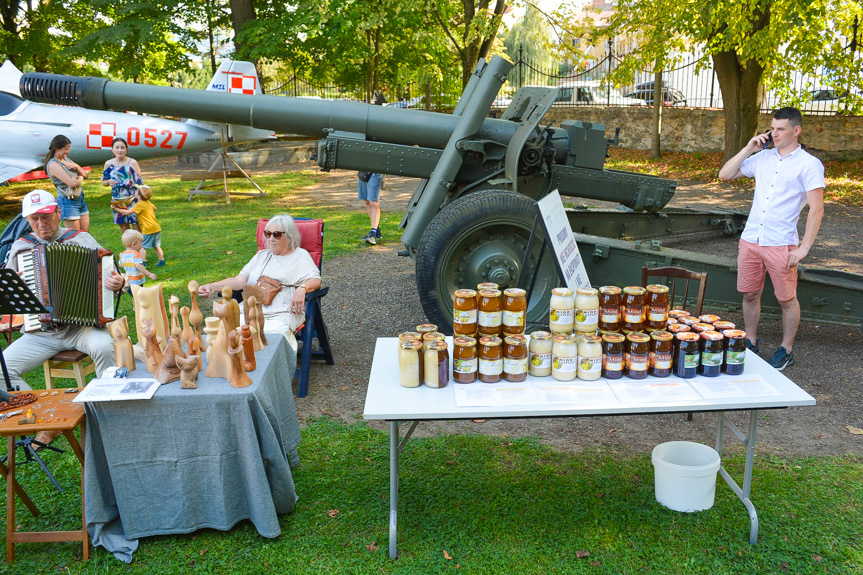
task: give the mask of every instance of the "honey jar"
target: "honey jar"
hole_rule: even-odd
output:
[[[401,340],[399,343],[398,356],[400,384],[404,387],[411,388],[419,387],[421,380],[421,368],[420,361],[423,351],[423,344],[417,340]]]
[[[467,384],[475,382],[477,378],[478,369],[477,342],[475,338],[468,336],[458,336],[454,338],[453,359],[453,381],[456,383]]]
[[[672,371],[673,359],[673,343],[674,335],[666,331],[655,331],[651,333],[651,340],[650,365],[649,374],[658,377],[666,377],[670,375]]]
[[[421,324],[416,327],[416,332],[420,333],[420,338],[424,333],[434,332],[438,331],[438,326],[434,324]]]
[[[621,331],[625,334],[643,331],[645,317],[646,299],[646,292],[645,288],[637,286],[624,287],[623,308],[623,313]]]
[[[575,307],[575,315],[574,330],[579,333],[595,334],[598,327],[599,317],[599,300],[597,288],[580,288],[576,290]]]
[[[602,335],[603,342],[602,375],[609,379],[618,379],[622,377],[625,360],[625,353],[624,346],[625,338],[622,334],[614,332],[608,332]]]
[[[575,336],[569,334],[559,334],[554,337],[554,342],[552,352],[552,377],[557,380],[564,381],[570,381],[576,378],[577,372],[577,345]]]
[[[653,284],[646,287],[647,293],[645,331],[650,332],[664,330],[668,318],[669,308],[669,289],[666,285]]]
[[[453,307],[453,329],[454,335],[465,335],[473,337],[477,334],[477,312],[478,308],[477,295],[476,291],[469,289],[460,289],[455,291]]]
[[[449,381],[449,355],[447,343],[442,340],[429,341],[425,343],[424,364],[424,384],[433,388],[441,388],[446,387]]]
[[[720,317],[718,315],[710,314],[703,314],[699,316],[699,322],[713,324],[718,321],[720,321]]]
[[[528,354],[527,339],[521,335],[507,336],[504,340],[504,353],[503,376],[506,381],[515,382],[520,382],[525,380],[527,376]]]
[[[744,369],[746,350],[746,332],[741,330],[731,329],[722,332],[725,338],[725,351],[724,370],[729,375],[738,375],[743,373]]]
[[[599,289],[599,329],[601,333],[612,332],[618,332],[620,328],[621,296],[622,291],[619,287],[613,286],[604,286]]]
[[[553,335],[549,332],[543,331],[536,331],[530,334],[528,372],[531,376],[540,377],[551,376],[552,364]]]
[[[589,334],[585,334],[578,337],[577,348],[578,355],[577,378],[583,380],[590,381],[600,379],[602,370],[602,338],[598,336]]]
[[[552,288],[552,295],[550,301],[550,332],[554,334],[563,333],[567,334],[572,332],[574,327],[574,312],[575,300],[571,288]]]
[[[673,309],[669,311],[669,317],[674,318],[680,320],[680,318],[690,316],[690,312],[680,309]]]
[[[479,380],[488,383],[495,383],[500,381],[503,370],[503,358],[502,341],[499,337],[493,336],[484,336],[479,339],[479,363],[478,368],[479,376]]]
[[[730,321],[720,320],[713,323],[713,327],[714,331],[719,331],[717,332],[723,333],[727,330],[732,330],[736,329],[736,324]]]
[[[400,341],[404,341],[417,340],[421,341],[422,337],[421,333],[415,332],[403,332],[398,335]]]
[[[700,334],[693,332],[680,332],[675,335],[676,342],[674,363],[673,367],[674,375],[683,378],[692,378],[696,376],[698,368],[700,364]]]
[[[503,291],[502,333],[506,335],[522,335],[524,332],[526,311],[527,309],[526,290],[518,288],[510,288]]]
[[[502,312],[501,292],[496,289],[484,289],[479,292],[478,323],[478,332],[481,336],[486,335],[498,336],[501,334]]]
[[[648,373],[650,346],[650,337],[643,333],[639,332],[632,332],[626,335],[627,343],[627,349],[625,353],[625,375],[632,379],[645,379]]]

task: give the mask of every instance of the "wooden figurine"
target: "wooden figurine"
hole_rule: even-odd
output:
[[[230,370],[228,380],[231,386],[237,388],[241,388],[246,387],[252,384],[252,380],[246,373],[243,367],[243,363],[242,354],[243,350],[237,330],[230,332],[228,336],[228,354],[230,358]]]
[[[208,362],[210,361],[210,348],[215,340],[217,335],[220,322],[219,317],[206,317],[204,332],[206,336],[206,351]]]
[[[189,346],[187,356],[196,355],[198,356],[198,371],[201,371],[203,368],[203,364],[202,360],[203,356],[200,345],[200,340],[197,336],[193,336],[189,343]]]
[[[263,296],[263,289],[253,285],[245,285],[243,288],[243,317],[246,324],[250,324],[254,327],[256,326],[250,322],[250,309],[256,307],[256,302],[260,301]],[[251,300],[252,296],[256,299]]]
[[[182,358],[186,357],[178,336],[175,336],[170,338],[162,360],[154,373],[154,378],[164,384],[176,381],[181,378],[180,368],[177,362],[177,358]],[[177,327],[178,332],[180,327]]]
[[[199,355],[190,355],[186,357],[176,357],[176,361],[180,371],[181,389],[197,389],[196,381],[197,375],[201,368],[201,356]]]
[[[239,304],[231,298],[232,290],[228,287],[224,287],[221,293],[223,297],[217,300],[213,303],[213,314],[221,319],[225,322],[226,332],[228,333],[239,327]]]
[[[269,345],[266,338],[264,329],[265,325],[265,316],[264,318],[262,299],[257,297],[256,302],[256,308],[257,328],[259,337],[263,346]]]
[[[226,317],[229,312],[227,305],[221,305],[217,302],[213,305],[214,313],[219,320],[218,329],[216,335],[207,351],[208,364],[205,374],[208,377],[229,379],[230,371],[230,361],[227,350],[228,344],[228,331],[226,327]]]
[[[189,319],[190,325],[202,345],[201,350],[206,349],[206,343],[204,342],[201,330],[201,324],[203,320],[203,316],[198,305],[197,298],[197,292],[199,288],[198,282],[193,280],[188,283],[188,290],[191,296],[191,309],[189,315]]]
[[[182,342],[186,344],[188,350],[190,350],[190,340],[195,337],[195,333],[189,324],[190,309],[184,305],[180,310],[180,314],[182,319],[182,332],[180,338]]]
[[[244,359],[243,366],[246,372],[253,371],[256,369],[255,353],[253,339],[250,326],[247,324],[240,327],[242,344],[244,355]]]
[[[171,331],[170,335],[173,337],[175,336],[179,338],[182,332],[179,320],[179,298],[175,295],[171,295],[169,299],[169,306],[171,317]]]
[[[153,319],[145,319],[142,323],[142,330],[141,335],[145,338],[146,346],[146,359],[145,364],[147,372],[154,373],[163,359],[163,355],[160,347],[156,339],[156,332]]]
[[[255,351],[260,351],[265,347],[265,342],[261,327],[259,320],[259,312],[255,296],[250,296],[249,315],[246,319],[251,331],[253,340],[253,346]]]
[[[112,336],[114,341],[115,363],[116,367],[125,367],[132,371],[136,368],[135,363],[134,350],[130,339],[128,335],[128,325],[126,315],[106,324],[106,327]]]
[[[166,345],[169,337],[167,313],[165,308],[161,282],[153,286],[146,287],[134,285],[131,286],[134,304],[136,326],[140,344],[143,331],[143,321],[149,319],[153,320],[153,327],[157,341],[162,351]]]

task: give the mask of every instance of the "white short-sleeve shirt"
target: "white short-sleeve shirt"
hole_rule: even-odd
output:
[[[777,246],[796,245],[800,242],[797,227],[800,213],[806,202],[806,192],[824,187],[824,166],[819,160],[798,146],[796,150],[782,157],[775,148],[759,152],[746,159],[740,167],[740,172],[746,176],[755,178],[755,192],[752,207],[744,230],[741,237],[746,241],[764,246]]]
[[[288,254],[280,256],[273,254],[271,250],[260,250],[240,272],[248,277],[248,284],[254,285],[262,275],[272,278],[287,286],[293,286],[315,278],[320,278],[320,273],[309,253],[301,248],[297,248]],[[262,310],[266,319],[278,317],[282,321],[288,324],[294,332],[303,322],[305,318],[304,314],[293,314],[289,312],[291,298],[295,290],[295,287],[283,287],[269,306],[263,306]]]

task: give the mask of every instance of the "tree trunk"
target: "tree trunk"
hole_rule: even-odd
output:
[[[229,0],[232,26],[234,34],[235,55],[240,59],[249,59],[245,52],[246,48],[245,44],[238,40],[238,36],[245,26],[247,22],[256,18],[254,4],[254,0]],[[257,59],[253,59],[258,76],[260,80],[262,93],[264,93],[263,74],[262,63]]]
[[[651,145],[650,158],[661,158],[660,142],[662,126],[661,127],[662,109],[664,92],[662,71],[660,70],[654,74],[653,101],[653,113],[652,122]]]
[[[739,152],[755,134],[763,92],[761,81],[764,69],[756,60],[742,61],[736,53],[729,51],[716,53],[712,57],[723,101],[723,111],[725,123],[725,131],[724,162],[726,162]]]

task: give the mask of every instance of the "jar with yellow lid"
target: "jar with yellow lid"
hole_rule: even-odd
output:
[[[575,306],[575,317],[574,330],[580,333],[595,334],[597,330],[599,321],[599,291],[594,288],[587,287],[576,289]]]
[[[531,376],[540,377],[545,377],[551,375],[552,365],[552,361],[553,337],[551,333],[546,331],[535,331],[530,334],[528,372]]]
[[[521,335],[524,333],[526,312],[527,308],[526,291],[520,288],[507,288],[503,293],[502,332],[506,335]]]
[[[589,334],[585,334],[578,337],[577,348],[578,355],[577,374],[578,379],[589,381],[597,380],[601,377],[602,367],[602,338],[598,336]]]
[[[608,332],[602,335],[603,342],[602,375],[609,379],[618,379],[622,377],[625,361],[625,338],[622,334],[614,332]]]
[[[527,338],[522,335],[507,336],[504,340],[504,353],[503,376],[506,381],[515,382],[520,382],[525,380],[527,376],[528,354]]]
[[[646,299],[646,292],[645,288],[638,286],[629,286],[624,288],[623,309],[623,314],[621,330],[624,334],[643,331],[645,317]]]
[[[562,287],[552,289],[552,293],[550,301],[550,316],[549,320],[550,332],[554,334],[559,333],[572,333],[574,326],[574,312],[575,300],[572,289]]]
[[[416,331],[422,335],[426,333],[438,331],[438,326],[434,324],[421,324],[416,327]]]
[[[479,292],[478,323],[478,333],[481,335],[488,335],[499,336],[501,333],[502,319],[502,310],[501,291],[494,289],[484,289]]]
[[[668,331],[658,330],[651,333],[651,340],[650,363],[649,374],[658,377],[666,377],[671,375],[673,363],[673,345],[674,335]]]
[[[647,376],[649,367],[650,337],[641,332],[632,332],[627,335],[627,343],[625,375],[632,379],[643,379]]]
[[[646,285],[647,296],[645,330],[648,332],[663,330],[665,327],[669,312],[669,290],[668,286],[657,284]]]
[[[415,340],[422,341],[422,334],[415,332],[401,332],[398,337],[400,341],[406,341]]]
[[[453,312],[453,329],[454,335],[467,335],[472,337],[476,335],[477,331],[477,315],[478,311],[477,292],[470,289],[460,289],[455,291],[454,295]]]
[[[446,387],[449,381],[449,355],[447,343],[442,340],[426,341],[424,356],[424,384],[433,388],[441,388]]]
[[[399,342],[398,354],[399,372],[400,383],[403,387],[412,388],[419,387],[422,379],[421,374],[421,370],[420,359],[423,353],[423,344],[417,340],[403,340]]]
[[[493,336],[484,336],[479,339],[479,380],[486,383],[495,383],[500,381],[503,370],[503,358],[502,341],[499,337]]]
[[[478,363],[477,342],[475,338],[468,336],[454,336],[453,361],[453,379],[454,383],[467,384],[477,381],[478,367]]]
[[[620,328],[620,315],[622,289],[616,286],[604,286],[599,289],[599,303],[600,307],[599,312],[599,329],[603,334],[609,332],[617,332]]]
[[[576,378],[578,357],[576,337],[570,334],[559,334],[554,337],[554,342],[552,352],[552,375],[554,379],[561,381],[570,381]]]

